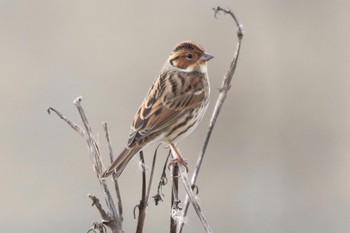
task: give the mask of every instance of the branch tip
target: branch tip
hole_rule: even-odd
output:
[[[80,96],[76,98],[73,102],[74,106],[75,105],[79,104],[82,100],[82,96]]]
[[[240,24],[237,18],[233,12],[228,8],[225,9],[219,6],[215,7],[217,8],[212,8],[214,11],[214,16],[217,20],[217,15],[221,13],[219,12],[224,12],[224,14],[229,14],[234,20],[238,29],[237,35],[240,40],[242,39],[244,35],[243,26],[244,25]]]

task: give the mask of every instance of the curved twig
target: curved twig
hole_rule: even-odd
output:
[[[163,201],[162,196],[164,196],[163,192],[162,191],[162,187],[166,185],[168,182],[168,178],[166,176],[166,172],[167,164],[171,154],[171,153],[170,149],[169,152],[167,156],[166,160],[164,164],[161,176],[159,183],[158,182],[157,194],[152,197],[154,199],[155,203],[155,205],[158,205],[160,201]]]
[[[191,178],[191,185],[193,188],[197,180],[198,176],[202,163],[210,138],[218,116],[225,100],[228,92],[231,86],[231,82],[237,65],[237,61],[239,57],[243,35],[243,28],[232,11],[228,9],[220,8],[222,7],[213,8],[215,14],[214,17],[216,17],[218,13],[223,12],[230,15],[233,19],[238,29],[237,35],[238,39],[237,47],[229,68],[223,79],[222,85],[220,88],[220,93],[217,99],[212,115],[207,133],[205,139],[204,143],[199,155],[193,174]],[[187,194],[184,203],[183,218],[186,217],[191,197],[190,198]],[[181,233],[183,228],[184,223],[180,223],[177,232]]]

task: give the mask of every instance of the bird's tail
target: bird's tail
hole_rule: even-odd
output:
[[[100,177],[102,179],[107,177],[114,173],[115,173],[114,177],[119,177],[125,168],[127,164],[140,149],[140,147],[135,147],[131,148],[125,148],[116,159],[105,172],[104,171]]]

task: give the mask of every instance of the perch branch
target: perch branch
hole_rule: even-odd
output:
[[[193,174],[191,178],[191,186],[194,187],[197,180],[198,176],[204,156],[215,124],[224,102],[226,98],[228,92],[231,86],[231,82],[237,65],[237,61],[239,57],[243,35],[243,31],[242,26],[239,22],[234,14],[231,10],[218,7],[213,9],[215,14],[214,13],[215,18],[220,12],[224,12],[224,14],[229,14],[233,19],[238,29],[237,35],[238,41],[234,55],[229,68],[223,79],[222,85],[220,89],[220,93],[217,99],[212,115],[207,133],[205,139],[204,143],[199,155]],[[186,217],[191,197],[186,196],[184,203],[183,218]],[[181,233],[183,228],[183,223],[179,224],[178,232]]]

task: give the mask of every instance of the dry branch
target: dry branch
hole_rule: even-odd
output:
[[[98,178],[103,169],[103,166],[100,153],[99,147],[95,139],[92,134],[92,131],[87,119],[83,108],[81,104],[82,97],[78,97],[73,103],[77,108],[83,122],[85,130],[83,130],[76,124],[71,121],[58,111],[52,107],[48,108],[48,114],[52,111],[54,112],[63,120],[77,132],[86,139],[88,146],[90,159],[97,177]],[[104,211],[99,201],[95,196],[89,195],[93,202],[93,205],[95,205],[100,213],[103,220],[103,224],[107,226],[111,229],[113,233],[123,233],[122,226],[122,217],[120,216],[121,210],[121,202],[117,211],[112,197],[105,180],[99,179],[100,186],[104,195],[105,201],[109,212]],[[101,227],[98,223],[94,223],[93,227],[89,231],[90,233],[92,229],[95,233],[97,230],[103,232],[105,228]]]

